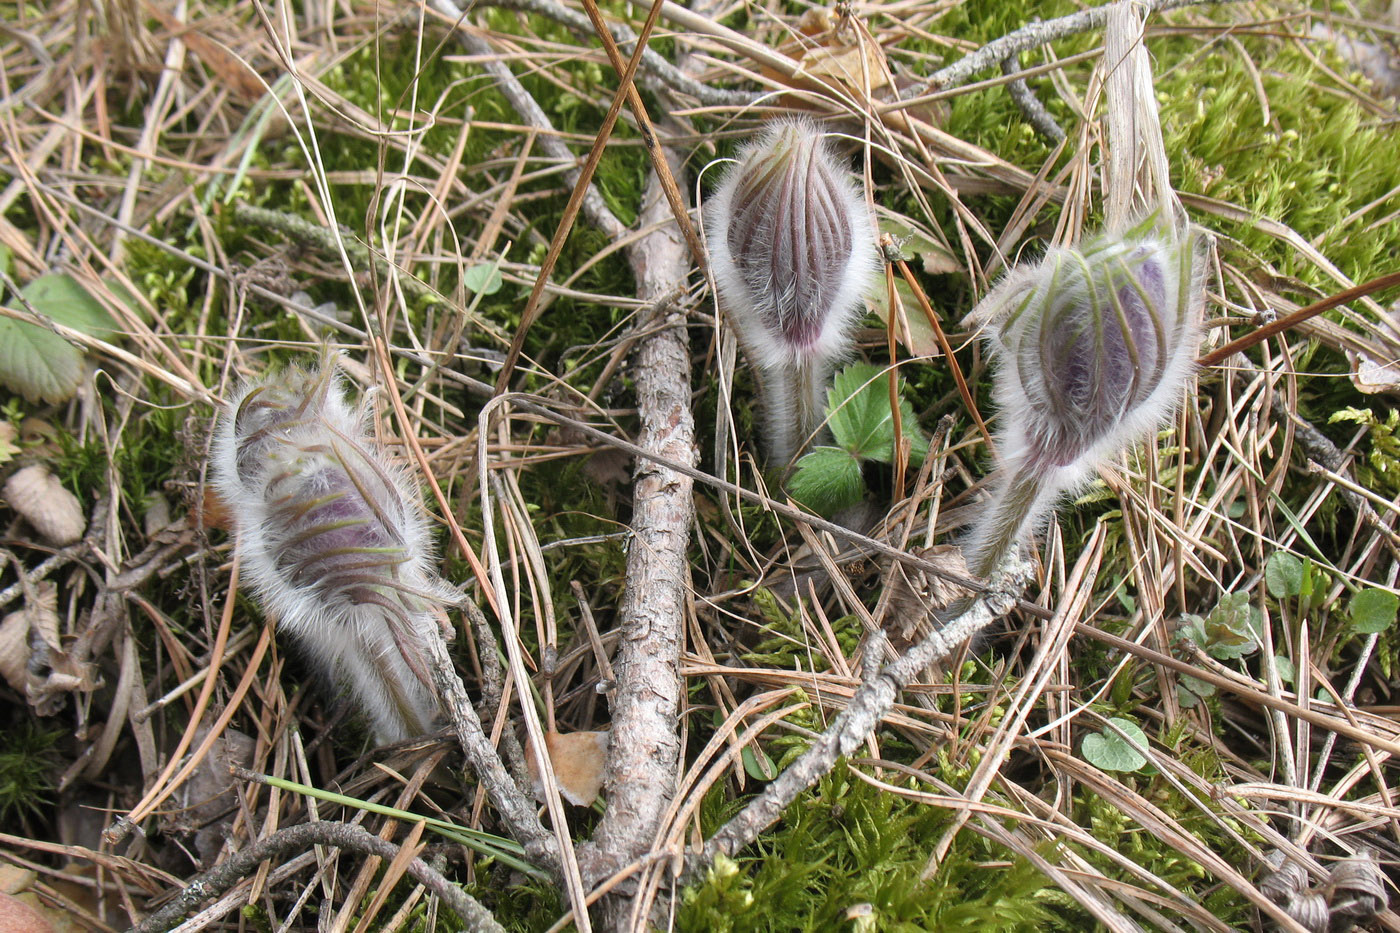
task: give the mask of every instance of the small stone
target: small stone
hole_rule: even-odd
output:
[[[0,933],[53,933],[53,928],[43,914],[20,899],[8,894],[0,894]]]

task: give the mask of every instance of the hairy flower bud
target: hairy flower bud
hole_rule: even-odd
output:
[[[775,123],[743,151],[706,204],[707,240],[721,306],[752,363],[759,367],[769,429],[769,456],[784,462],[820,423],[825,390],[835,362],[849,353],[851,332],[862,311],[862,296],[877,265],[873,230],[856,183],[812,122],[798,120]]]
[[[1172,411],[1191,372],[1198,343],[1201,288],[1195,243],[1143,224],[1122,238],[1104,237],[1077,248],[1054,248],[1040,262],[1015,268],[980,304],[969,320],[982,328],[998,365],[994,393],[1002,415],[998,443],[1006,465],[991,508],[968,548],[974,572],[985,573],[1047,514],[1059,496],[1081,484],[1099,463],[1158,426]]]
[[[437,711],[423,645],[436,621],[434,609],[459,598],[431,569],[432,548],[420,497],[406,476],[365,433],[366,413],[348,405],[334,360],[313,371],[294,369],[266,381],[245,384],[237,391],[216,424],[211,464],[212,482],[233,515],[238,557],[256,598],[338,687],[347,691],[366,713],[380,742],[393,742],[432,730]]]

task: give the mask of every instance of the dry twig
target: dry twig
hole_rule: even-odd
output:
[[[336,822],[312,822],[282,829],[241,850],[186,886],[175,898],[132,929],[131,933],[162,933],[173,928],[203,901],[221,894],[257,870],[263,862],[279,860],[292,853],[299,854],[317,845],[327,845],[356,851],[390,861],[400,855],[400,847],[376,836],[356,825]],[[408,864],[407,872],[427,887],[468,924],[468,929],[496,933],[504,933],[503,929],[479,902],[419,859],[415,858]]]

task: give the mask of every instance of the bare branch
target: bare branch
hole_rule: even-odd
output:
[[[607,772],[608,807],[591,844],[581,858],[594,884],[646,853],[659,833],[662,817],[674,793],[680,763],[679,718],[683,687],[680,672],[689,564],[687,554],[694,511],[692,478],[648,457],[637,458],[633,492],[633,538],[629,548],[624,601],[620,613],[621,638],[615,663],[616,687],[611,699],[612,725]],[[691,467],[697,460],[691,404],[691,367],[684,312],[670,298],[682,293],[691,267],[689,253],[673,221],[644,236],[628,251],[642,297],[655,300],[656,324],[645,328],[652,333],[640,342],[632,364],[641,426],[638,445],[645,451]],[[655,172],[650,175],[639,225],[645,230],[661,223],[671,214]],[[629,904],[613,900],[607,909],[615,919]],[[679,174],[683,157],[667,150],[673,172]],[[619,920],[612,928],[626,928]]]
[[[224,892],[255,871],[262,862],[281,859],[289,854],[304,852],[314,845],[329,845],[392,861],[399,853],[401,847],[374,835],[356,825],[339,822],[313,822],[283,829],[241,850],[186,886],[174,899],[133,928],[129,933],[162,933],[173,928],[201,903]],[[416,857],[408,865],[407,872],[435,894],[473,930],[505,933],[484,905]]]
[[[957,615],[873,676],[868,676],[837,719],[807,751],[708,841],[702,854],[688,861],[686,875],[692,880],[720,855],[731,855],[755,840],[799,795],[832,770],[838,760],[854,751],[875,729],[891,708],[900,691],[921,671],[953,651],[966,640],[1015,608],[1030,572],[1030,566],[1013,553],[990,577],[986,589]]]
[[[905,93],[906,97],[959,86],[981,72],[995,68],[1002,62],[1021,53],[1069,36],[1102,28],[1107,21],[1110,4],[1104,4],[1051,20],[1033,23],[990,42],[974,52],[933,74],[920,86]],[[1190,6],[1229,1],[1225,0],[1141,0],[1148,12],[1159,12]]]

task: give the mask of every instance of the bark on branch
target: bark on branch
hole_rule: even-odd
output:
[[[900,691],[922,670],[1016,607],[1030,571],[1030,566],[1014,554],[993,573],[985,590],[953,618],[874,675],[867,677],[848,705],[821,737],[796,761],[708,841],[701,856],[687,862],[686,879],[693,882],[720,854],[730,856],[756,839],[761,832],[777,821],[784,809],[834,767],[838,760],[854,751],[871,734],[892,707]]]
[[[678,723],[683,692],[680,674],[687,586],[689,533],[694,515],[692,478],[650,459],[638,458],[634,474],[632,539],[628,551],[625,594],[620,614],[621,639],[614,667],[618,682],[611,702],[612,730],[607,771],[607,809],[591,843],[579,855],[586,880],[594,885],[645,853],[658,835],[662,816],[673,795],[678,778],[680,749]],[[628,251],[642,299],[649,299],[659,320],[643,329],[655,332],[640,342],[632,362],[641,427],[638,440],[641,449],[692,468],[697,460],[691,404],[691,369],[683,302],[691,262],[688,250],[671,215],[657,175],[650,174],[639,224],[644,229],[663,223]],[[604,907],[611,929],[629,929],[630,902],[614,896]],[[666,151],[674,175],[679,175],[683,160],[675,153]]]
[[[391,861],[399,854],[400,847],[377,836],[356,825],[338,822],[313,822],[283,829],[241,850],[186,886],[174,899],[133,928],[129,933],[161,933],[174,927],[202,902],[221,894],[255,871],[263,861],[282,859],[290,853],[301,853],[318,844],[352,850]],[[435,894],[468,925],[467,929],[489,933],[505,933],[489,911],[459,887],[417,858],[409,862],[406,872]]]

